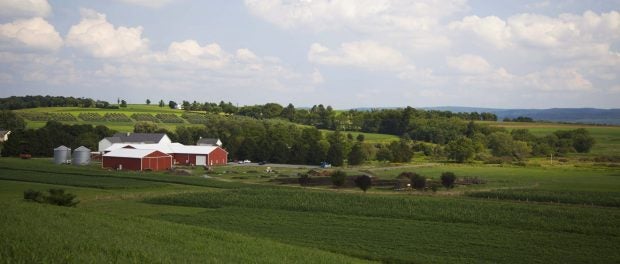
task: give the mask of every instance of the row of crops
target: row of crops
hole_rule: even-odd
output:
[[[165,123],[173,123],[180,124],[184,123],[199,124],[203,124],[207,123],[207,119],[205,115],[196,113],[184,113],[180,116],[173,114],[165,114],[161,113],[153,115],[146,113],[135,113],[130,116],[123,113],[107,113],[103,114],[90,112],[86,113],[80,113],[77,117],[69,113],[54,113],[36,112],[34,113],[27,112],[18,114],[25,119],[31,121],[59,121],[76,122],[81,120],[88,122],[142,122]]]

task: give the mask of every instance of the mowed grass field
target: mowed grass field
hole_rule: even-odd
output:
[[[205,178],[203,169],[194,170],[192,177],[163,173],[120,172],[103,170],[96,165],[82,167],[52,164],[50,159],[21,160],[2,157],[0,166],[0,262],[11,263],[56,262],[71,263],[98,262],[139,262],[298,263],[350,263],[373,262],[410,263],[620,263],[620,208],[618,203],[620,186],[620,170],[614,167],[562,165],[531,168],[481,165],[410,165],[398,167],[369,168],[372,173],[383,178],[394,178],[400,171],[414,171],[435,178],[443,171],[453,171],[459,176],[475,176],[485,180],[486,184],[433,192],[372,190],[365,194],[356,189],[308,188],[275,185],[264,181],[245,183],[235,179],[258,171],[261,167],[222,167]],[[50,188],[62,188],[77,195],[81,202],[73,209],[23,201],[22,194],[26,189],[45,190]],[[537,201],[538,191],[575,194],[573,200]],[[470,193],[497,192],[504,190],[521,190],[527,201],[516,196],[475,196]],[[589,198],[592,194],[603,198],[592,202]]]

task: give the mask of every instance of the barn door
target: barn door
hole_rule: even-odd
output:
[[[206,164],[206,156],[197,155],[196,158],[196,165],[199,166],[205,166]]]

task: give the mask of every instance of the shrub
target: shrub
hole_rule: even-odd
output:
[[[61,206],[75,207],[80,201],[75,200],[76,195],[69,193],[65,193],[65,189],[48,189],[49,195],[44,195],[43,193],[29,189],[29,190],[24,191],[24,199],[40,203],[46,203]]]
[[[355,181],[354,181],[357,187],[358,187],[365,192],[372,186],[372,179],[370,176],[366,175],[362,175],[357,177],[356,177]]]
[[[412,177],[410,178],[412,187],[417,190],[424,190],[426,186],[426,177],[423,176],[416,173],[413,173]]]
[[[298,180],[300,185],[303,186],[307,186],[309,184],[310,180],[310,175],[309,177],[308,173],[301,173],[303,174],[299,174],[299,178]]]
[[[44,198],[42,193],[38,191],[35,191],[31,189],[24,191],[24,199],[27,200],[38,202],[40,203],[43,202]]]
[[[336,170],[331,176],[331,179],[334,186],[339,187],[343,186],[345,182],[346,178],[346,172],[340,170]]]
[[[78,204],[79,202],[80,201],[75,201],[76,195],[69,193],[65,193],[64,189],[49,189],[49,193],[51,194],[44,199],[48,202],[46,203],[62,206],[67,206],[72,207]]]
[[[429,181],[427,184],[429,189],[433,190],[432,191],[432,192],[436,192],[440,186],[440,184],[438,182],[434,181]]]
[[[456,176],[454,173],[450,172],[443,172],[441,176],[441,183],[446,189],[450,189],[454,187],[454,184],[456,180]]]

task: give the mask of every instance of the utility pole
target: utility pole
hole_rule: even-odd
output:
[[[552,166],[553,163],[553,153],[551,153],[550,160]]]

